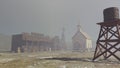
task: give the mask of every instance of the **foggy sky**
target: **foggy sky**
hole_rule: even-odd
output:
[[[99,26],[95,24],[103,21],[103,9],[110,7],[118,7],[120,10],[120,4],[119,0],[0,0],[0,33],[10,35],[14,34],[18,34],[22,32],[35,32],[42,33],[46,35],[54,36],[56,35],[61,36],[63,26],[65,28],[65,32],[66,40],[70,40],[77,30],[77,26],[79,22],[80,23],[84,31],[88,33],[94,41],[95,39],[96,41],[98,34],[99,30]]]

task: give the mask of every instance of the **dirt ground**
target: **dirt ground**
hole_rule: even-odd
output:
[[[111,61],[109,60],[110,61],[101,60],[94,62],[92,62],[93,54],[93,52],[87,52],[83,53],[77,52],[40,52],[38,53],[0,53],[0,68],[120,68],[120,62],[118,61]]]

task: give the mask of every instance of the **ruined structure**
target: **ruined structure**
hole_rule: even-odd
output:
[[[100,25],[100,30],[97,42],[96,43],[96,47],[94,55],[93,61],[100,57],[103,57],[105,60],[111,57],[112,56],[116,58],[116,59],[120,61],[120,59],[117,54],[119,53],[120,49],[120,25],[119,12],[118,8],[114,7],[109,7],[111,8],[104,9],[104,13],[103,11],[104,15],[104,22],[98,23],[96,24]]]
[[[60,47],[61,51],[63,51],[67,50],[67,47],[65,37],[65,28],[62,29],[62,30],[60,43]]]
[[[52,50],[56,51],[60,51],[61,49],[59,36],[55,36],[52,40],[53,45],[52,48],[53,46]]]
[[[44,36],[44,34],[34,33],[32,31],[31,35],[30,33],[26,33],[18,34],[12,36],[12,46],[11,51],[14,52],[32,52],[47,51],[58,50],[59,48],[59,37],[51,38],[48,36]]]
[[[92,41],[90,37],[89,38],[88,34],[83,31],[82,30],[80,25],[78,25],[77,28],[78,28],[76,33],[75,34],[72,38],[73,46],[73,51],[82,51],[80,52],[86,51],[90,51],[90,50],[92,47]]]

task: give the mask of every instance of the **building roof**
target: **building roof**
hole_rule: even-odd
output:
[[[91,40],[90,36],[85,32],[81,29],[80,25],[78,25],[78,29],[74,36],[73,37],[73,38],[77,36],[77,35],[81,35],[81,34],[87,39]]]

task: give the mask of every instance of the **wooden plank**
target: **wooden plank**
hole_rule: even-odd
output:
[[[114,39],[110,40],[108,39],[106,40],[100,40],[97,42],[120,42],[120,39]]]

